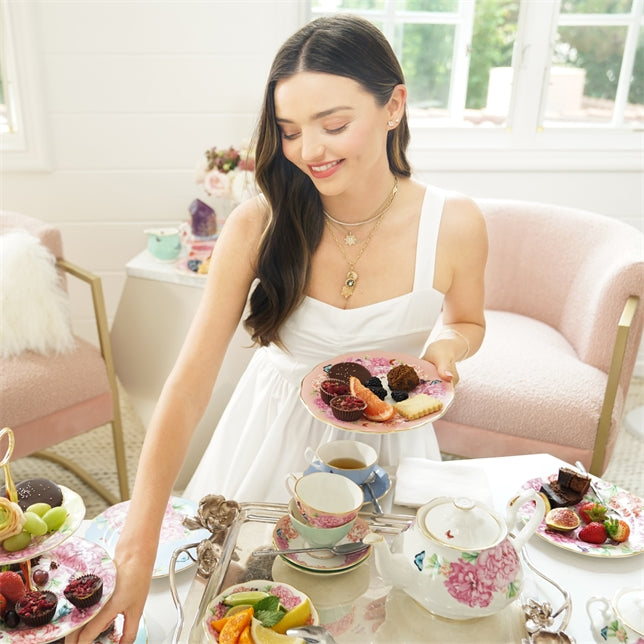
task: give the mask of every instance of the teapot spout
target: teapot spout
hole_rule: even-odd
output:
[[[410,582],[410,578],[414,573],[409,569],[407,561],[404,555],[392,553],[383,536],[375,533],[370,533],[364,537],[363,542],[372,545],[375,556],[375,561],[378,572],[385,582],[392,585],[400,588],[406,590]]]

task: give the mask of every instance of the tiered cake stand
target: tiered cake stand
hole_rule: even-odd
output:
[[[21,623],[15,628],[9,628],[0,621],[0,639],[11,644],[45,644],[61,639],[92,619],[113,593],[116,575],[114,563],[103,547],[80,537],[73,536],[85,517],[85,506],[81,497],[70,489],[60,485],[63,495],[63,505],[67,511],[67,519],[57,531],[33,538],[27,548],[11,553],[0,546],[0,568],[5,570],[14,565],[19,565],[30,590],[36,589],[32,580],[32,572],[36,569],[46,570],[49,576],[48,582],[37,590],[50,590],[56,594],[59,600],[54,618],[50,623],[39,627],[28,627]],[[72,576],[87,573],[95,573],[103,579],[103,595],[99,602],[84,610],[77,609],[64,598],[63,590]],[[10,460],[14,447],[14,437],[11,429],[3,428],[0,432],[0,443],[6,437],[8,444],[4,457],[0,462],[0,466],[4,471],[6,494],[10,501],[17,502],[17,494],[10,470]]]

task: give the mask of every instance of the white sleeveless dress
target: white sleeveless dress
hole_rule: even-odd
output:
[[[338,439],[353,439],[372,444],[378,452],[380,466],[396,465],[404,455],[440,460],[440,453],[432,424],[428,424],[417,429],[393,434],[375,435],[349,432],[331,427],[313,418],[299,398],[300,382],[315,365],[341,354],[382,350],[420,356],[441,310],[443,295],[433,288],[437,236],[446,193],[427,186],[422,208],[417,247],[414,284],[412,292],[392,299],[355,309],[340,309],[309,297],[294,311],[279,333],[288,352],[273,345],[257,349],[222,415],[209,445],[184,493],[186,497],[198,502],[205,494],[222,494],[227,498],[239,501],[287,502],[288,497],[284,481],[287,473],[304,471],[309,465],[304,456],[305,447],[317,448],[320,443]]]

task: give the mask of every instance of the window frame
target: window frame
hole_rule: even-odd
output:
[[[43,103],[41,99],[41,80],[35,54],[37,50],[32,27],[34,23],[32,3],[0,0],[0,45],[2,52],[5,89],[5,100],[11,103],[13,127],[5,132],[0,132],[0,171],[51,171],[51,165],[47,134],[44,124]]]
[[[487,128],[479,126],[469,126],[461,119],[459,123],[455,117],[462,116],[465,103],[465,94],[450,91],[450,103],[453,95],[462,97],[461,106],[450,105],[450,117],[445,119],[410,118],[411,140],[410,155],[415,166],[423,170],[446,171],[483,171],[574,170],[643,171],[644,128],[638,125],[620,123],[617,106],[612,121],[604,123],[542,123],[547,93],[541,89],[547,87],[552,61],[552,50],[558,27],[581,24],[585,18],[595,24],[615,24],[616,16],[608,14],[560,14],[561,0],[541,0],[537,3],[522,0],[518,19],[516,44],[512,67],[517,81],[513,83],[507,122],[504,127]],[[625,103],[628,90],[624,69],[627,55],[634,58],[638,35],[630,33],[639,21],[639,34],[644,33],[643,0],[633,0],[631,12],[627,17],[620,13],[618,20],[628,23],[629,27],[615,103],[620,99]],[[356,11],[350,12],[385,23],[385,14],[392,26],[396,19],[417,18],[416,12],[395,11],[395,0],[384,0],[384,10]],[[311,0],[307,0],[306,20],[342,11],[317,11],[313,9]],[[468,65],[455,67],[463,77],[456,81],[461,87],[467,85]],[[459,0],[459,8],[469,5],[473,17],[473,3],[468,0]],[[462,55],[467,56],[470,48],[467,40],[458,44],[469,49]],[[383,29],[390,42],[393,27],[389,26],[389,31]],[[454,12],[444,12],[452,18]]]

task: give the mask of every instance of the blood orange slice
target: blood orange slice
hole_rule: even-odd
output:
[[[361,383],[355,376],[350,376],[350,388],[351,394],[363,400],[368,405],[362,414],[369,420],[376,422],[384,422],[392,418],[395,412],[394,407],[382,400],[375,394]]]

